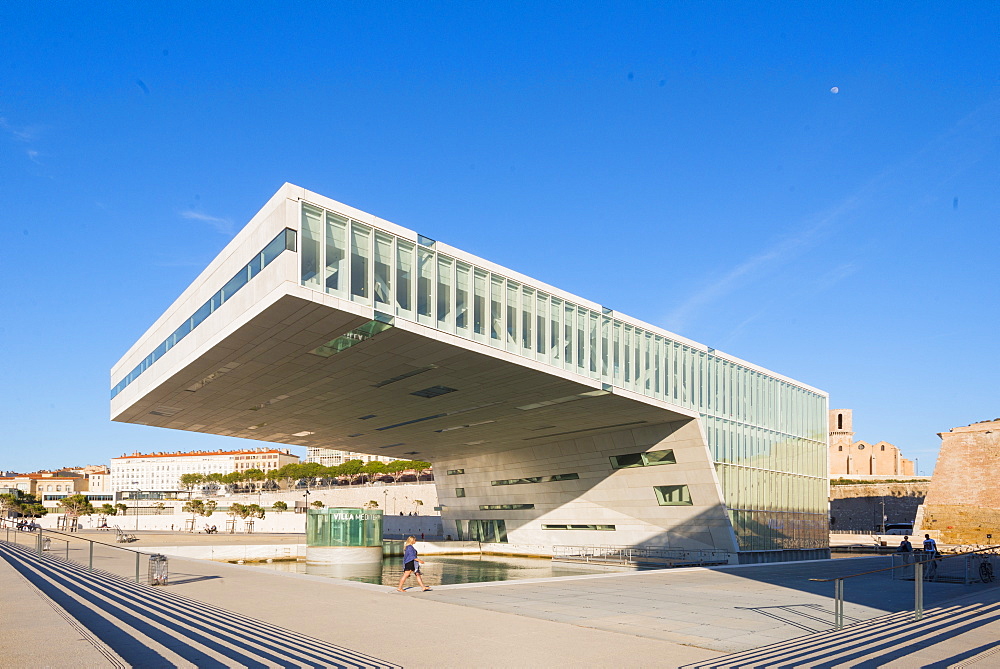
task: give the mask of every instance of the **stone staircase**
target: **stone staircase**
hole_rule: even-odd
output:
[[[286,629],[170,593],[168,589],[142,585],[107,572],[92,571],[74,562],[50,556],[39,557],[34,551],[0,540],[0,557],[86,631],[107,660],[107,666],[130,666],[151,669],[162,667],[393,667],[397,665]],[[65,640],[53,639],[49,643],[57,644]]]
[[[708,662],[686,665],[684,669],[719,669],[761,667],[813,668],[817,669],[852,668],[873,669],[879,667],[931,667],[938,669],[969,667],[1000,667],[1000,602],[994,589],[993,597],[970,596],[954,600],[949,604],[926,610],[922,620],[915,622],[912,611],[892,614],[853,624],[842,629],[816,633],[752,650],[721,656]],[[968,599],[981,600],[963,602]]]

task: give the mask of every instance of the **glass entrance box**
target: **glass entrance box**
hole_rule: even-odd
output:
[[[382,549],[383,512],[379,510],[331,507],[324,509],[310,509],[307,514],[306,530],[307,562],[315,564],[362,563],[382,561]]]

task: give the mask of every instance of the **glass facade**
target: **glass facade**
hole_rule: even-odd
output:
[[[742,551],[819,548],[827,546],[827,400],[825,395],[717,354],[713,349],[674,339],[665,331],[617,315],[609,309],[594,309],[462,259],[439,252],[432,240],[420,238],[415,242],[303,202],[301,280],[305,286],[376,308],[377,312],[415,322],[580,375],[611,389],[624,389],[699,413]]]
[[[141,362],[124,378],[111,389],[112,399],[195,328],[267,266],[284,250],[296,251],[295,230],[285,229],[280,233],[260,252],[234,276],[214,295]]]
[[[383,521],[383,514],[381,510],[365,510],[354,508],[331,508],[317,510],[313,509],[308,510],[306,526],[307,546],[338,547],[382,547]]]

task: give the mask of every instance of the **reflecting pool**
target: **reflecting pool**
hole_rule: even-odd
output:
[[[532,558],[480,555],[464,556],[428,556],[420,558],[426,562],[420,566],[424,582],[427,586],[512,580],[603,573],[603,570],[567,568],[546,558]],[[248,566],[263,567],[279,571],[317,575],[384,585],[396,585],[402,574],[402,559],[398,557],[387,557],[380,563],[353,565],[307,565],[304,561],[294,562],[252,563]],[[409,579],[409,586],[416,586],[415,577]]]

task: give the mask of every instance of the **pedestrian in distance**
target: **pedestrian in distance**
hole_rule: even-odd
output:
[[[912,545],[907,534],[900,543],[897,549],[897,553],[912,553],[913,549]]]
[[[418,553],[415,547],[416,539],[414,536],[410,536],[405,540],[403,557],[404,567],[404,572],[399,582],[397,589],[398,592],[404,592],[404,584],[411,574],[416,576],[416,579],[423,591],[432,590],[424,584],[418,566],[424,562],[418,559]]]
[[[937,554],[936,541],[930,537],[929,534],[925,534],[925,538],[923,542],[923,550],[928,553],[935,555]]]

